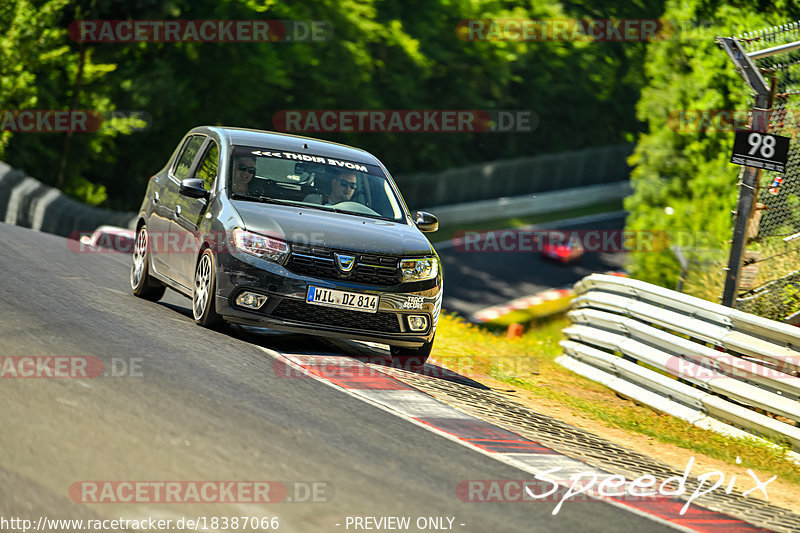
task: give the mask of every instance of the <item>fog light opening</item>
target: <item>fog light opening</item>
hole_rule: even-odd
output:
[[[422,331],[426,330],[428,325],[428,321],[427,316],[421,315],[409,315],[408,320],[409,328],[413,331]]]
[[[238,306],[244,307],[252,309],[258,309],[262,307],[266,302],[268,298],[262,295],[250,292],[244,292],[238,295],[235,301]]]

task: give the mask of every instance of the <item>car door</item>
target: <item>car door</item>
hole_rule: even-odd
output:
[[[197,154],[205,139],[203,135],[190,135],[183,140],[177,155],[171,163],[166,172],[157,174],[154,180],[151,201],[153,206],[152,213],[148,221],[148,229],[150,244],[151,264],[156,272],[174,280],[174,273],[169,259],[171,244],[169,237],[176,204],[179,197],[179,185],[181,176],[186,176]]]
[[[179,251],[173,230],[175,212],[180,198],[179,187],[181,180],[188,177],[203,144],[206,138],[204,135],[193,135],[185,139],[179,154],[169,169],[160,186],[160,195],[157,199],[156,209],[158,224],[154,229],[158,232],[150,238],[154,249],[157,249],[158,261],[154,261],[157,272],[177,282],[173,257]]]
[[[171,239],[177,243],[177,248],[171,251],[170,262],[174,268],[175,280],[186,287],[191,289],[193,283],[195,263],[200,250],[200,246],[202,242],[199,228],[204,217],[208,211],[208,207],[211,199],[193,198],[181,194],[177,201],[171,230],[174,234]],[[218,173],[220,152],[217,143],[212,139],[207,139],[200,152],[202,155],[193,170],[191,177],[202,179],[206,190],[213,194],[216,179]]]

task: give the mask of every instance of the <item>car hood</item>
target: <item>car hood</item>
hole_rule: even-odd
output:
[[[245,229],[298,244],[309,244],[330,248],[362,253],[372,253],[402,256],[427,255],[434,253],[428,239],[414,226],[389,221],[295,206],[287,206],[239,200],[230,200],[242,219]]]

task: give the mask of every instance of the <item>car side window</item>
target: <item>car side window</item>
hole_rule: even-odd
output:
[[[210,191],[217,175],[219,150],[215,142],[211,140],[211,144],[206,152],[197,169],[195,177],[203,180],[205,189]]]
[[[204,136],[194,135],[187,140],[175,167],[174,175],[178,180],[182,180],[187,177],[192,163],[204,141]]]

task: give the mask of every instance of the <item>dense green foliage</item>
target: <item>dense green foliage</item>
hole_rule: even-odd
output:
[[[103,80],[105,75],[114,69],[114,65],[94,62],[92,49],[78,47],[67,38],[66,29],[59,26],[66,13],[78,13],[77,8],[70,5],[68,0],[51,0],[44,2],[21,1],[0,3],[0,104],[0,109],[10,110],[19,109],[88,109],[106,112],[111,106]],[[15,135],[8,131],[0,131],[0,155],[13,165],[29,170],[34,176],[46,176],[45,181],[66,189],[72,195],[94,204],[102,202],[106,197],[104,185],[99,180],[96,185],[82,175],[100,161],[113,160],[115,130],[107,128],[97,134],[87,135],[78,142],[65,141],[65,134],[43,133]],[[66,170],[67,159],[69,163],[69,180],[59,176],[59,172]],[[79,78],[81,87],[76,91],[76,82]]]
[[[790,0],[673,0],[599,1],[389,0],[318,0],[299,5],[267,0],[146,0],[103,2],[92,0],[14,0],[0,3],[0,109],[42,109],[143,110],[153,119],[147,132],[133,132],[113,123],[94,134],[22,133],[0,132],[0,158],[82,200],[119,209],[135,209],[147,178],[161,167],[183,133],[197,124],[220,124],[273,130],[272,115],[286,109],[522,109],[536,112],[540,124],[532,133],[336,133],[311,135],[362,147],[381,157],[395,174],[442,169],[483,161],[615,143],[638,137],[638,146],[632,158],[634,193],[626,202],[629,229],[683,232],[679,240],[697,271],[707,267],[686,236],[704,232],[703,244],[717,246],[716,258],[725,256],[739,169],[728,162],[733,137],[729,131],[676,131],[674,114],[683,110],[745,110],[751,105],[750,93],[713,37],[762,28],[799,18],[800,9]],[[284,19],[329,21],[335,32],[324,42],[282,43],[149,43],[125,44],[79,43],[67,37],[68,24],[79,19]],[[462,19],[657,18],[681,23],[672,37],[652,42],[464,41],[455,32]],[[674,287],[680,267],[672,251],[633,254],[632,270],[635,277]]]
[[[708,21],[714,23],[703,31],[680,34],[679,38],[648,44],[645,68],[646,84],[637,107],[638,118],[647,123],[648,131],[639,136],[637,147],[629,162],[634,166],[632,177],[635,194],[626,199],[625,206],[630,212],[627,227],[634,230],[664,230],[673,234],[674,242],[681,241],[694,271],[709,270],[709,260],[725,260],[732,229],[732,212],[736,204],[739,167],[729,162],[734,137],[731,131],[700,130],[680,132],[679,125],[669,117],[682,110],[748,110],[754,102],[749,90],[724,51],[715,44],[714,36],[733,36],[799,19],[800,7],[790,0],[766,1],[669,0],[664,19]],[[659,253],[644,252],[633,254],[632,272],[635,277],[671,288],[675,287],[680,271],[678,261],[670,249]],[[698,244],[699,233],[701,248],[717,247],[712,253],[687,250]],[[721,279],[723,271],[705,272]],[[719,280],[706,278],[705,284],[718,284]]]
[[[119,209],[133,209],[139,203],[146,179],[160,168],[188,128],[205,123],[272,129],[272,114],[286,109],[518,109],[534,111],[540,117],[537,130],[525,134],[341,133],[314,136],[363,147],[382,158],[393,173],[443,169],[469,163],[630,141],[642,127],[633,110],[643,83],[644,43],[464,41],[455,32],[460,20],[476,18],[657,18],[663,10],[663,0],[606,1],[462,0],[318,0],[301,4],[264,0],[144,0],[101,2],[94,0],[8,0],[0,4],[0,109],[48,109],[145,110],[153,119],[146,133],[131,133],[119,128],[104,128],[99,134],[4,134],[0,141],[0,157],[45,182],[56,184],[60,167],[64,169],[63,186],[77,198]],[[334,38],[324,42],[282,43],[191,43],[81,44],[67,37],[69,22],[81,19],[283,19],[331,21]]]

